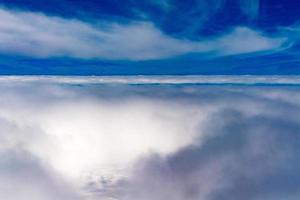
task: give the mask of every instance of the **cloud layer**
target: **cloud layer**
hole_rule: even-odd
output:
[[[298,132],[300,126],[299,105],[300,95],[298,87],[220,86],[148,85],[130,86],[126,84],[91,85],[45,81],[40,83],[7,81],[1,84],[0,115],[0,198],[12,200],[34,199],[95,200],[111,199],[126,200],[139,199],[144,200],[153,199],[162,200],[168,198],[179,200],[188,199],[192,200],[201,199],[215,200],[224,199],[256,199],[283,199],[295,200],[299,198],[300,175],[298,170],[300,166],[299,158],[300,136]]]

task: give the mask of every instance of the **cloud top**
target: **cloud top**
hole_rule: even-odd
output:
[[[1,84],[0,115],[0,176],[1,198],[12,200],[34,199],[94,200],[111,199],[126,200],[137,199],[146,200],[155,199],[162,200],[168,197],[177,200],[189,199],[193,200],[200,199],[216,200],[223,199],[299,199],[300,174],[299,154],[299,104],[300,96],[298,87],[268,87],[208,86],[174,85],[118,85],[112,84],[98,85],[45,82],[41,85],[34,82],[20,82],[12,81],[7,84]]]

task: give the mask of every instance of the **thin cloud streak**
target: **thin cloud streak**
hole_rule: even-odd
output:
[[[220,84],[235,85],[253,85],[257,84],[270,85],[300,85],[300,76],[296,75],[287,75],[289,76],[281,75],[270,75],[266,76],[260,75],[259,76],[253,75],[218,75],[210,76],[212,75],[205,76],[207,75],[175,76],[144,76],[138,75],[140,76],[0,76],[0,83],[6,84],[15,83],[32,83],[47,84],[51,83],[56,84],[63,84],[61,83],[70,84],[118,84],[122,85],[131,84],[194,84],[212,84],[216,85]]]

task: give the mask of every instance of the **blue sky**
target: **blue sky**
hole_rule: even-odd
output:
[[[77,75],[106,75],[171,74],[175,75],[202,74],[300,74],[299,47],[300,26],[298,22],[300,17],[299,9],[300,3],[294,0],[165,0],[125,0],[121,1],[113,0],[90,1],[52,0],[43,1],[31,0],[1,0],[0,5],[0,74],[54,74]]]

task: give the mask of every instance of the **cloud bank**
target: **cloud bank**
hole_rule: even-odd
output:
[[[124,84],[93,85],[46,82],[40,83],[11,81],[0,85],[0,115],[0,198],[12,200],[34,199],[95,200],[111,199],[126,200],[139,199],[143,200],[172,198],[176,200],[191,199],[206,199],[210,200],[229,199],[237,200],[284,199],[294,200],[299,199],[300,176],[299,171],[300,164],[299,159],[300,95],[298,87],[263,87],[166,85],[141,85],[137,86]]]
[[[18,11],[0,8],[0,53],[5,54],[20,55],[40,58],[57,57],[94,58],[118,60],[143,60],[167,58],[190,53],[211,53],[216,56],[256,52],[261,51],[275,50],[281,47],[286,40],[285,38],[276,38],[268,37],[259,32],[246,27],[236,27],[231,31],[217,38],[208,40],[199,38],[197,41],[193,40],[181,39],[172,37],[164,33],[159,29],[150,21],[139,21],[126,24],[121,24],[113,22],[103,22],[99,21],[99,24],[91,24],[74,19],[66,19],[53,16],[49,16],[36,12],[22,11]]]
[[[300,85],[300,75],[270,75],[266,76],[260,75],[213,75],[215,76],[207,75],[197,75],[163,76],[149,76],[151,75],[144,76],[141,75],[137,76],[0,76],[0,82],[5,84],[10,83],[28,83],[41,84],[45,83],[78,84],[135,84],[139,85],[146,84],[189,84],[193,84],[234,85]]]

